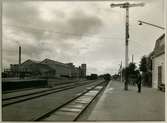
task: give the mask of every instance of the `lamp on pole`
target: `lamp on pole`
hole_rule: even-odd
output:
[[[165,28],[157,25],[146,22],[139,20],[138,19],[139,25],[142,25],[143,23],[151,26],[156,27],[160,29],[164,30]]]
[[[128,63],[128,49],[129,35],[129,8],[132,7],[144,6],[144,3],[132,4],[131,4],[128,2],[124,3],[118,4],[111,4],[110,6],[111,8],[116,7],[124,8],[126,11],[126,19],[125,26],[126,24],[125,28],[126,26],[125,31],[126,32],[125,39],[125,85],[124,89],[127,90],[128,90],[128,69],[127,71]]]

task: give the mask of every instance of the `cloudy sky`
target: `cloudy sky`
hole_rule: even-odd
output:
[[[72,1],[68,2],[66,1],[62,2],[58,1],[37,1],[13,2],[8,0],[3,2],[3,52],[3,68],[9,67],[9,65],[18,63],[18,46],[22,45],[22,61],[28,59],[37,60],[39,61],[48,58],[65,63],[72,62],[77,66],[82,63],[86,63],[88,68],[87,69],[88,74],[91,73],[112,73],[110,74],[116,73],[122,60],[124,67],[125,41],[125,10],[120,8],[110,8],[110,3],[121,3],[116,0],[104,1],[95,1],[87,2],[89,1],[76,2]],[[146,25],[139,26],[136,20],[140,20],[163,26],[164,26],[164,15],[163,8],[164,0],[131,0],[130,3],[134,3],[145,2],[145,7],[138,7],[130,8],[130,30],[129,53],[129,61],[131,61],[132,54],[134,54],[134,61],[138,64],[142,55],[147,55],[154,49],[155,41],[163,32],[163,30]]]

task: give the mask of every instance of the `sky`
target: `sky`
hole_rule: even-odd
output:
[[[94,1],[24,1],[13,1],[8,0],[3,2],[2,19],[3,24],[2,31],[2,48],[3,52],[2,56],[3,68],[8,68],[12,64],[18,64],[18,46],[22,46],[22,62],[29,59],[40,61],[44,60],[46,58],[65,63],[73,62],[77,66],[83,63],[87,63],[87,74],[94,73],[100,74],[107,73],[114,74],[118,72],[121,61],[124,67],[125,53],[125,9],[119,8],[120,7],[113,8],[109,7],[111,3],[124,3],[122,2],[138,3],[145,2],[145,7],[131,7],[129,14],[130,32],[129,47],[129,62],[132,62],[132,53],[134,56],[134,61],[137,65],[143,55],[147,55],[152,51],[153,51],[156,39],[164,33],[165,31],[145,24],[141,26],[138,25],[137,20],[141,20],[164,27],[164,0],[132,0],[130,1],[126,0]]]

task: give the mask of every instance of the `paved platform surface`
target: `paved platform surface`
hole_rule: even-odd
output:
[[[135,86],[129,86],[129,90],[127,91],[124,90],[124,84],[120,82],[116,81],[110,81],[107,87],[102,95],[98,101],[94,106],[89,106],[94,108],[88,108],[89,111],[80,118],[78,119],[81,121],[164,121],[165,119],[165,93],[153,88],[142,87],[141,93],[137,93],[137,87]]]

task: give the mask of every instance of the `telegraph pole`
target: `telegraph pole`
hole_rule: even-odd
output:
[[[19,46],[19,58],[18,71],[19,72],[18,75],[19,73],[19,78],[21,78],[21,46]]]
[[[125,84],[124,89],[127,90],[128,90],[128,69],[127,71],[128,63],[128,49],[129,35],[129,8],[131,7],[144,6],[144,4],[142,3],[135,4],[131,4],[128,2],[124,3],[118,4],[113,4],[109,5],[112,7],[110,8],[117,7],[124,8],[126,11],[126,15],[125,30],[126,33],[125,38]]]
[[[121,73],[120,72],[121,75],[121,84],[122,82],[122,59],[121,61],[120,69]]]

